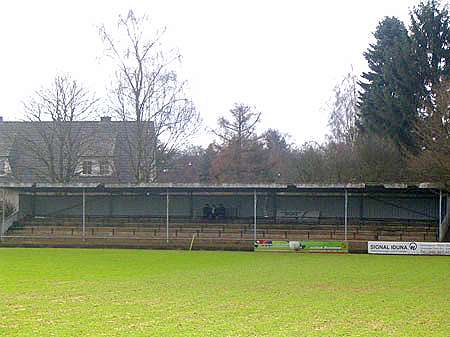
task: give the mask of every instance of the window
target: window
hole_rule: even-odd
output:
[[[110,165],[108,161],[107,160],[103,160],[101,161],[100,162],[100,167],[99,172],[100,170],[100,175],[109,175],[110,173]]]
[[[93,172],[92,167],[92,161],[83,161],[82,166],[82,175],[92,175]]]
[[[1,158],[0,161],[0,176],[4,176],[10,174],[11,172],[11,168],[9,164],[9,162],[7,158]]]
[[[110,161],[111,160],[105,159],[99,160],[87,158],[81,162],[80,175],[83,176],[110,176],[112,173],[112,165]]]

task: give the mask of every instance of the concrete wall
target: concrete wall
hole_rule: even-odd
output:
[[[402,196],[386,196],[358,195],[349,195],[348,210],[348,218],[376,218],[423,219],[436,219],[438,211],[438,202],[436,198],[430,197]],[[86,195],[86,215],[91,216],[165,216],[166,210],[166,198],[165,194],[137,195]],[[344,195],[278,195],[275,201],[273,195],[258,195],[257,212],[258,217],[266,216],[273,217],[275,208],[279,210],[287,210],[320,212],[320,217],[344,217]],[[229,215],[243,217],[253,217],[253,195],[229,195],[192,195],[185,194],[183,195],[170,195],[170,215],[188,217],[192,215],[198,217],[202,214],[202,207],[207,203],[211,205],[223,204]],[[81,216],[82,210],[82,195],[62,195],[58,196],[38,195],[20,195],[20,208],[21,216],[29,215],[44,216]]]

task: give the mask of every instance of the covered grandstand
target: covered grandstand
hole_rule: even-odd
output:
[[[249,249],[253,241],[259,239],[307,240],[341,240],[359,242],[374,240],[419,241],[443,241],[447,239],[449,202],[448,191],[436,185],[426,184],[407,185],[403,184],[293,185],[272,184],[266,185],[140,184],[91,184],[87,183],[65,184],[3,183],[2,187],[5,202],[13,206],[15,213],[2,219],[2,245],[53,245],[57,246],[74,245],[129,246],[168,248],[185,248],[190,245],[196,248]],[[206,204],[223,206],[226,212],[219,218],[206,218],[203,209]]]

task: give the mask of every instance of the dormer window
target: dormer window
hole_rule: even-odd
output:
[[[92,175],[93,173],[93,165],[92,161],[91,161],[86,160],[82,162],[82,175]]]
[[[102,176],[110,175],[111,171],[111,167],[109,161],[105,160],[101,160],[99,164],[99,174]]]
[[[8,159],[7,158],[3,158],[1,159],[0,160],[0,176],[4,176],[10,174],[11,172],[11,170]]]
[[[106,159],[99,160],[95,159],[89,160],[91,159],[86,159],[81,162],[80,173],[81,176],[110,176],[112,173],[112,166],[110,161]]]

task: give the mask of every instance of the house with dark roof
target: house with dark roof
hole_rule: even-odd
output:
[[[0,182],[30,182],[34,183],[51,182],[67,183],[72,182],[101,183],[130,183],[135,181],[133,145],[137,127],[135,122],[129,121],[112,121],[110,117],[102,117],[99,121],[47,122],[13,121],[5,121],[0,118]],[[154,142],[150,138],[146,143],[149,148]],[[153,131],[153,125],[149,122],[149,129]],[[151,148],[145,153],[152,153]]]

